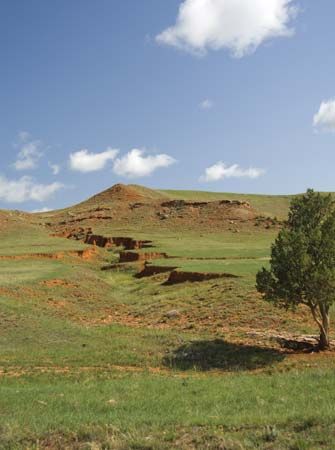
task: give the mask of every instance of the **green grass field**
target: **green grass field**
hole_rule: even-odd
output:
[[[93,373],[78,376],[68,375],[6,378],[1,384],[2,411],[6,412],[7,421],[2,423],[2,448],[15,448],[13,444],[29,447],[39,436],[39,449],[52,443],[60,448],[107,448],[131,449],[204,448],[250,449],[261,448],[283,449],[332,448],[334,436],[334,400],[335,384],[333,372],[313,370],[302,374],[293,371],[288,374],[256,375],[239,374],[220,377],[198,377],[191,375],[182,378],[175,375],[153,375],[149,373],[134,374],[113,372],[99,376]],[[306,400],[306,385],[312,388],[308,400]]]
[[[164,190],[159,192],[161,192],[168,195],[173,198],[190,201],[212,201],[225,199],[228,200],[239,200],[248,202],[256,209],[262,212],[266,216],[275,216],[281,219],[287,218],[286,217],[288,209],[292,196],[284,195],[270,196],[272,195],[246,194],[222,193],[216,192],[196,191]]]
[[[334,383],[335,366],[333,354],[284,352],[270,336],[281,334],[314,334],[317,330],[307,310],[301,309],[294,313],[278,309],[262,300],[255,290],[255,274],[268,260],[271,243],[277,231],[254,228],[244,232],[176,233],[167,230],[129,229],[118,230],[103,223],[99,232],[114,236],[119,231],[136,238],[153,240],[154,251],[167,253],[176,258],[156,260],[158,265],[175,265],[187,271],[232,273],[240,277],[165,286],[166,274],[141,279],[135,278],[138,268],[130,264],[102,272],[101,267],[117,260],[117,249],[99,249],[94,259],[84,260],[68,253],[88,247],[80,242],[54,237],[34,219],[28,224],[16,217],[0,232],[0,449],[243,449],[298,450],[333,449],[335,440]],[[283,210],[284,198],[265,198],[274,209]],[[64,252],[61,259],[44,258],[33,255]]]

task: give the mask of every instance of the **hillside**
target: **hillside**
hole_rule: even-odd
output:
[[[261,215],[280,218],[281,219],[285,218],[287,213],[289,204],[292,196],[268,195],[226,193],[199,191],[166,190],[152,189],[138,185],[131,185],[117,184],[87,199],[78,204],[60,211],[67,212],[85,210],[104,207],[109,208],[119,204],[119,202],[129,204],[141,202],[148,203],[157,203],[169,200],[182,200],[188,202],[216,202],[224,200],[239,201],[249,203],[254,210],[258,211]],[[50,215],[50,213],[44,213],[44,217]]]
[[[214,194],[202,193],[202,200],[200,194],[195,192],[192,198],[190,193],[163,192],[134,185],[124,185],[118,184],[72,207],[61,210],[40,214],[34,216],[37,223],[44,223],[55,234],[64,235],[78,231],[92,230],[99,235],[124,234],[125,230],[134,237],[138,239],[148,239],[160,229],[173,233],[177,232],[182,233],[196,234],[202,231],[208,233],[232,232],[236,233],[250,231],[254,232],[254,228],[276,229],[280,223],[274,214],[264,213],[257,207],[261,205],[268,208],[272,207],[272,212],[281,211],[284,218],[283,198],[273,198],[272,202],[268,199],[256,202],[252,197],[252,203],[246,202],[246,196],[240,200],[238,195]]]
[[[161,199],[163,200],[169,198],[168,195],[152,189],[147,188],[143,186],[135,185],[129,185],[117,184],[109,188],[104,191],[93,196],[87,200],[77,205],[78,207],[95,206],[108,206],[112,205],[116,202],[125,202],[127,203],[143,201],[144,202],[148,202]]]
[[[167,449],[240,449],[293,450],[295,444],[307,436],[313,448],[319,448],[321,432],[326,447],[333,438],[328,424],[334,422],[333,404],[335,359],[332,352],[324,354],[314,353],[313,336],[317,330],[307,310],[302,307],[295,312],[278,309],[262,300],[255,289],[255,275],[260,268],[268,264],[270,247],[281,226],[280,220],[270,219],[263,208],[285,212],[288,198],[280,197],[171,191],[157,191],[134,185],[117,185],[71,208],[43,213],[29,214],[16,211],[0,211],[0,393],[2,412],[1,448],[46,448],[51,450],[93,448],[162,450]],[[311,394],[306,402],[306,388]]]
[[[270,195],[248,194],[226,193],[199,191],[189,191],[167,190],[159,191],[175,199],[181,199],[189,201],[214,201],[226,199],[227,200],[238,200],[247,202],[256,210],[265,216],[276,217],[282,219],[286,218],[289,205],[292,196],[286,195]]]

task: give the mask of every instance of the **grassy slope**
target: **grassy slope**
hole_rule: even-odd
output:
[[[104,224],[99,228],[99,233],[107,236],[114,235],[126,234],[137,239],[153,240],[153,248],[143,249],[142,252],[148,251],[163,252],[173,258],[164,260],[154,260],[154,265],[160,265],[177,266],[183,270],[207,272],[219,272],[226,271],[239,275],[240,269],[247,275],[254,276],[255,272],[259,268],[267,263],[271,244],[275,238],[277,232],[273,230],[253,230],[236,233],[226,232],[205,234],[197,232],[187,233],[174,233],[168,230],[154,231],[142,231],[130,228],[125,230],[110,228]],[[250,271],[246,273],[246,265],[250,267]],[[227,264],[235,266],[227,269]],[[221,260],[227,258],[226,262]]]
[[[290,202],[294,195],[282,195],[248,194],[200,191],[177,190],[158,190],[158,191],[171,197],[171,198],[190,201],[212,201],[224,199],[246,201],[250,203],[256,210],[260,211],[263,215],[271,217],[276,217],[281,220],[286,218],[290,203]],[[335,192],[325,192],[322,194],[326,195],[330,194],[335,198]]]
[[[9,222],[1,222],[1,214],[0,217],[0,233],[1,237],[0,248],[0,255],[21,255],[39,253],[53,253],[65,251],[78,250],[85,248],[85,246],[81,243],[73,241],[63,240],[55,237],[51,237],[47,229],[34,224],[35,220],[29,217],[11,216],[9,212],[2,212],[2,216],[6,217],[6,219],[10,218]]]
[[[274,232],[269,230],[240,233],[177,235],[137,229],[138,237],[152,238],[157,249],[182,258],[177,260],[190,270],[223,270],[242,275],[240,279],[162,287],[163,278],[135,279],[132,271],[102,272],[100,266],[116,258],[113,252],[101,251],[98,259],[88,262],[69,257],[59,260],[0,260],[0,367],[2,374],[0,390],[0,448],[83,448],[131,448],[155,449],[224,448],[304,449],[333,448],[334,438],[333,382],[334,356],[312,355],[286,356],[267,341],[250,333],[267,331],[313,333],[315,328],[306,312],[286,313],[262,301],[254,291],[254,273],[268,254]],[[18,220],[1,231],[0,255],[51,252],[81,248],[83,244],[48,236],[45,230]],[[166,313],[178,309],[179,316],[168,319]],[[198,258],[230,257],[225,261]],[[52,279],[63,283],[48,284]]]
[[[171,199],[191,201],[206,201],[229,200],[236,200],[247,201],[258,211],[265,216],[276,217],[279,219],[285,219],[287,214],[288,209],[292,195],[271,195],[249,194],[230,193],[220,192],[195,191],[181,190],[155,190],[136,185],[128,185],[129,188],[145,198],[152,200],[164,200]],[[64,212],[70,211],[74,212],[79,211],[88,206],[92,207],[96,207],[102,204],[109,205],[109,195],[105,195],[111,190],[107,190],[95,196],[94,196],[74,206],[57,211]],[[53,212],[48,212],[41,215],[46,218],[53,215]]]
[[[160,192],[170,195],[169,196],[176,199],[181,199],[191,201],[212,201],[225,199],[230,200],[239,200],[248,202],[257,210],[261,211],[266,216],[276,217],[282,219],[286,217],[290,201],[292,197],[287,195],[283,196],[248,194],[226,193],[199,191],[164,190]]]

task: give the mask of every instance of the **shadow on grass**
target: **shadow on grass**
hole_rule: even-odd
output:
[[[168,367],[181,370],[195,369],[204,371],[212,369],[217,369],[229,371],[237,371],[250,370],[264,367],[283,360],[285,355],[274,349],[238,344],[230,343],[220,339],[210,341],[195,341],[181,346],[168,355],[163,360],[163,364]]]

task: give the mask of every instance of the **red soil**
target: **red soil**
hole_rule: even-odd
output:
[[[41,284],[46,286],[50,288],[52,287],[56,287],[60,286],[70,288],[74,288],[79,286],[62,279],[52,279],[41,282]]]
[[[93,247],[85,250],[50,253],[37,253],[17,255],[0,255],[0,260],[15,260],[38,259],[62,259],[68,256],[73,257],[78,257],[87,260],[89,260],[96,256],[96,252]]]
[[[111,223],[115,229],[126,225],[136,229],[140,229],[160,227],[165,229],[174,230],[180,229],[184,230],[230,230],[235,232],[252,227],[256,225],[263,228],[269,228],[276,226],[260,220],[260,215],[247,202],[226,200],[204,202],[192,202],[181,200],[166,200],[164,195],[160,196],[156,191],[132,186],[116,185],[65,212],[56,212],[49,216],[47,225],[57,233],[65,235],[69,232],[74,222],[82,222],[84,227],[99,228],[102,220],[107,224]],[[141,248],[140,244],[129,243],[125,241],[120,243],[128,250]],[[113,244],[118,245],[115,241]]]
[[[93,245],[105,248],[114,246],[119,247],[121,246],[128,250],[140,249],[146,246],[150,246],[151,241],[145,240],[135,240],[130,237],[107,237],[88,233],[84,241],[87,244]]]

